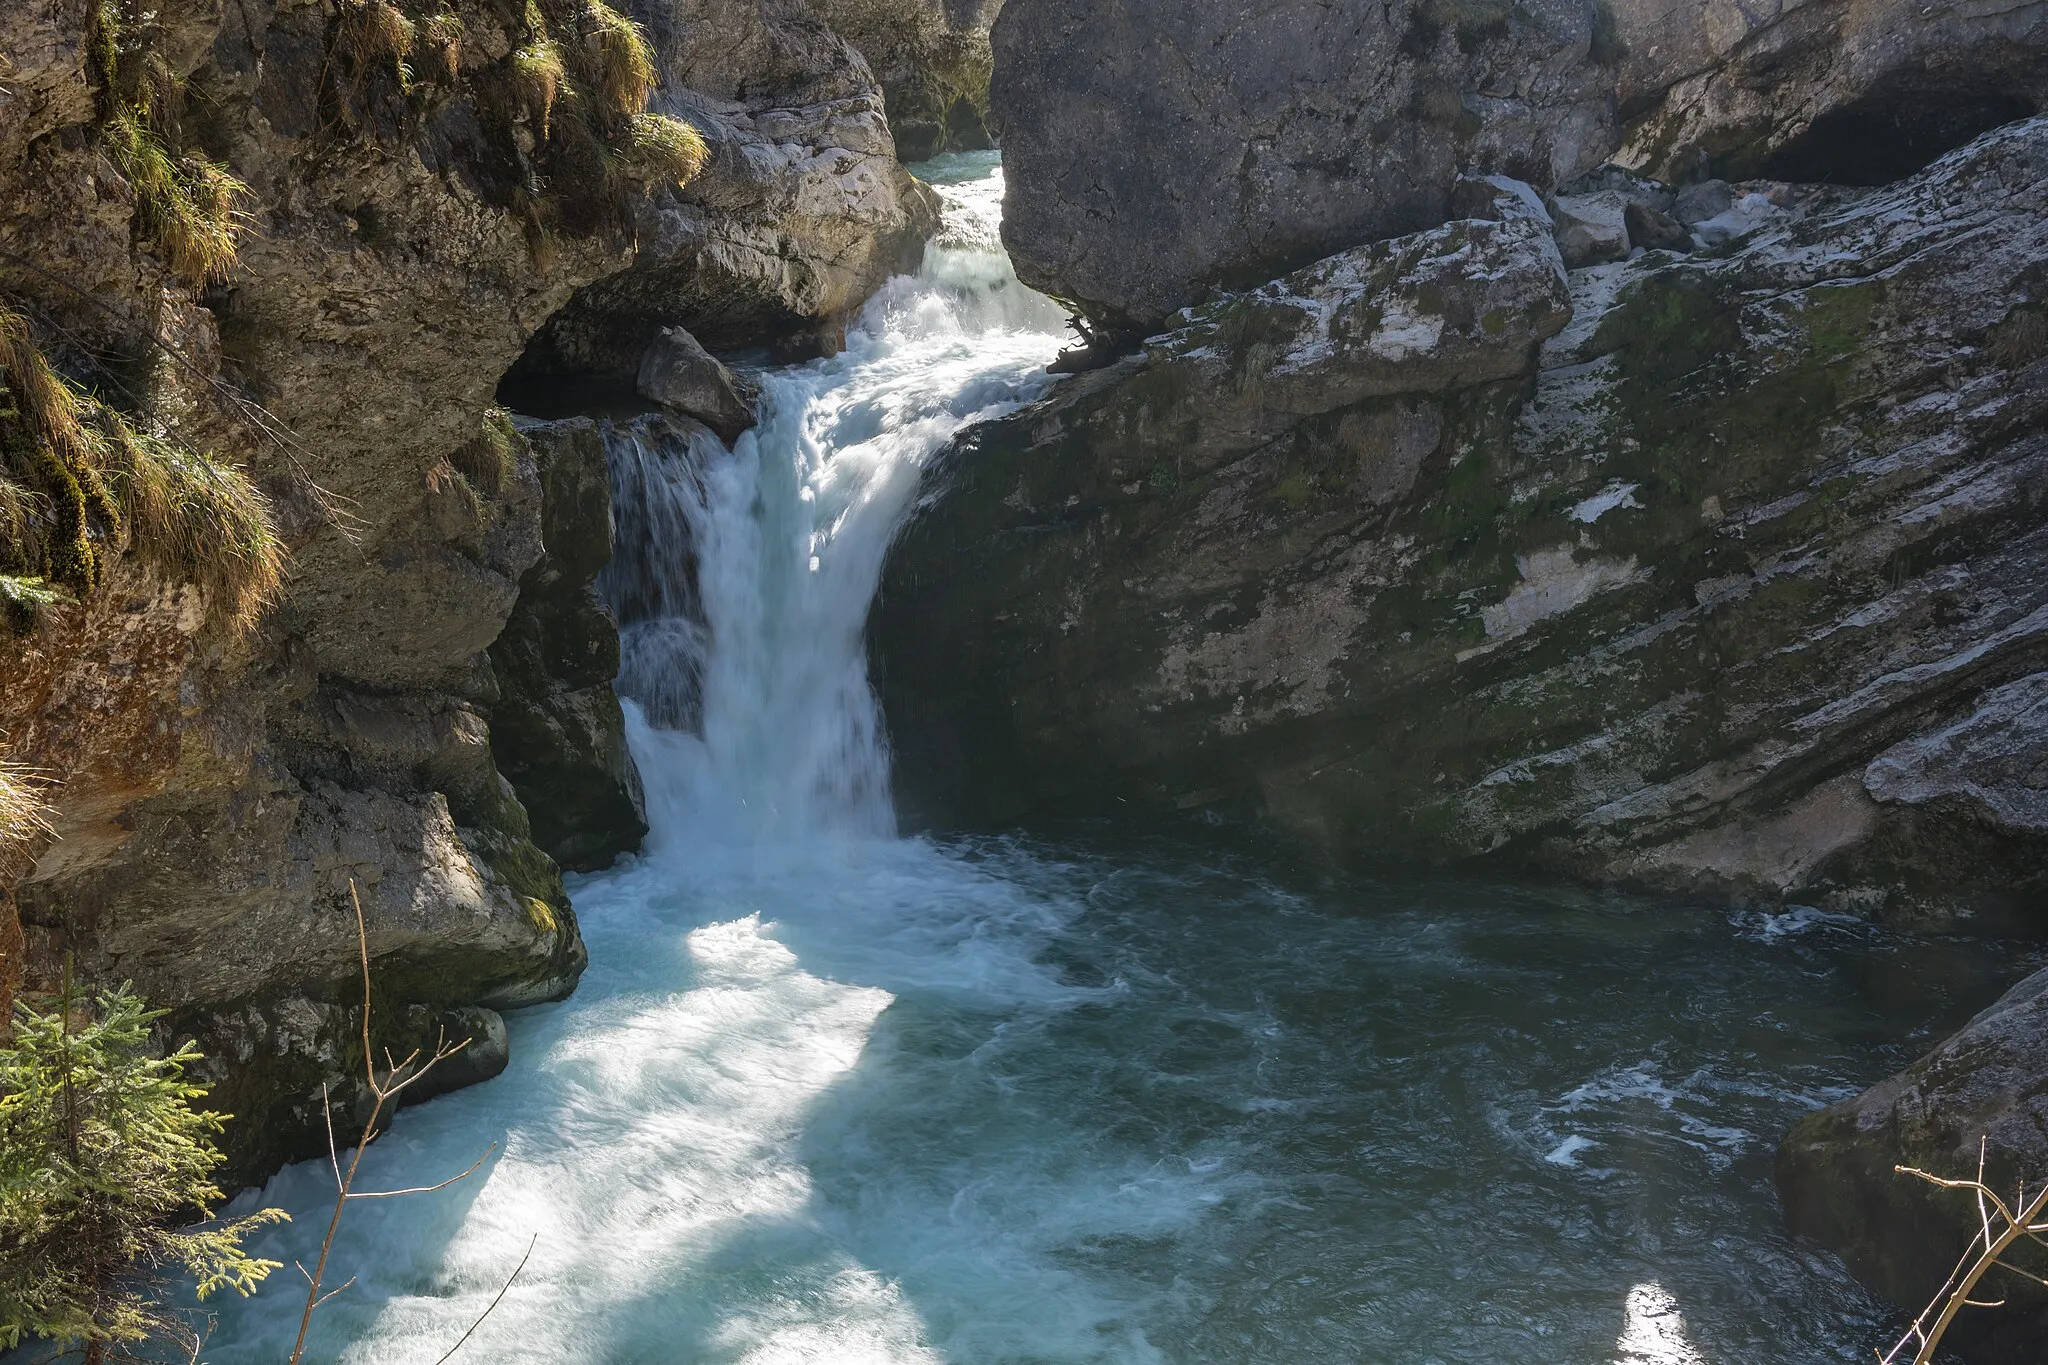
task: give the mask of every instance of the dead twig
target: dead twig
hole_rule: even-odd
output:
[[[1912,1167],[1895,1166],[1895,1171],[1944,1189],[1969,1190],[1976,1196],[1980,1228],[1935,1296],[1890,1351],[1878,1353],[1881,1365],[1899,1365],[1911,1348],[1911,1365],[1928,1365],[1950,1325],[1964,1307],[2000,1307],[2006,1300],[1986,1301],[1971,1297],[1979,1282],[1995,1268],[2048,1287],[2048,1280],[2000,1259],[2023,1237],[2041,1242],[2048,1223],[2040,1221],[2048,1209],[2048,1184],[2029,1199],[2022,1185],[2010,1207],[1984,1180],[1989,1139],[1981,1139],[1977,1178],[1960,1180],[1940,1177]]]
[[[300,1365],[313,1315],[317,1309],[356,1282],[354,1276],[335,1289],[322,1293],[322,1284],[335,1237],[345,1210],[353,1201],[430,1193],[444,1189],[474,1174],[497,1148],[495,1141],[468,1169],[432,1185],[388,1191],[358,1191],[353,1188],[363,1154],[380,1132],[379,1122],[388,1107],[395,1109],[397,1097],[441,1063],[461,1052],[472,1041],[466,1038],[451,1045],[444,1034],[438,1035],[434,1051],[421,1062],[421,1050],[416,1048],[401,1061],[394,1061],[387,1049],[384,1070],[380,1076],[371,1042],[372,993],[366,922],[353,879],[349,891],[358,927],[359,960],[363,986],[362,1041],[366,1084],[373,1104],[345,1169],[339,1160],[330,1097],[323,1085],[323,1106],[337,1193],[321,1248],[312,1271],[298,1266],[309,1286],[297,1337],[290,1359],[291,1365]],[[457,1344],[457,1349],[505,1295],[509,1281]],[[527,1262],[523,1257],[514,1279]]]

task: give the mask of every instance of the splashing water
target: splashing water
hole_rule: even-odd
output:
[[[1046,1365],[1184,1363],[1787,1365],[1866,1358],[1882,1313],[1833,1263],[1783,1236],[1770,1190],[1771,1145],[1794,1116],[1889,1071],[2026,964],[1828,920],[1796,935],[1625,900],[1446,881],[1393,886],[1293,875],[1264,851],[1091,832],[1062,841],[896,839],[860,633],[885,552],[928,456],[964,425],[1039,394],[1062,316],[1010,275],[994,235],[1000,180],[992,156],[936,164],[948,225],[919,275],[887,287],[839,358],[764,374],[763,422],[732,449],[663,417],[613,425],[610,439],[621,548],[603,583],[624,620],[621,682],[654,826],[646,855],[573,885],[593,964],[573,1000],[515,1014],[506,1075],[402,1115],[363,1164],[370,1188],[429,1183],[501,1143],[480,1175],[442,1194],[354,1206],[333,1263],[358,1281],[317,1318],[313,1361],[429,1365],[482,1313],[532,1240],[532,1260],[457,1362]],[[205,1357],[219,1365],[282,1361],[297,1320],[289,1269],[252,1301],[227,1305]],[[328,1175],[322,1162],[287,1169],[263,1194],[299,1216],[257,1248],[289,1264],[316,1251]]]

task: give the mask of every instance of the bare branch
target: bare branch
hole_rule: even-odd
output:
[[[317,1307],[337,1296],[355,1283],[357,1277],[353,1275],[341,1285],[321,1296],[314,1306]]]
[[[409,1189],[357,1193],[353,1188],[365,1151],[381,1134],[380,1122],[388,1107],[395,1108],[395,1096],[472,1041],[467,1038],[450,1048],[444,1030],[438,1035],[433,1055],[409,1075],[400,1076],[421,1057],[417,1047],[401,1062],[394,1063],[388,1050],[384,1056],[389,1070],[380,1083],[372,1051],[371,1020],[373,1001],[366,921],[354,881],[348,885],[358,928],[359,961],[363,987],[362,1039],[366,1082],[373,1102],[345,1171],[339,1162],[333,1131],[331,1105],[324,1087],[331,1162],[337,1177],[337,1193],[327,1230],[313,1271],[304,1273],[310,1285],[289,1365],[302,1365],[311,1318],[316,1310],[355,1282],[355,1276],[323,1296],[320,1287],[344,1209],[355,1200],[432,1193],[474,1174],[497,1148],[495,1142],[466,1170],[437,1184]]]
[[[434,1364],[444,1365],[465,1343],[502,1300],[527,1263],[537,1242],[537,1232],[530,1241],[527,1251],[492,1301],[457,1341]]]
[[[1995,1267],[2048,1286],[2048,1281],[2001,1261],[2002,1255],[2020,1239],[2048,1229],[2035,1223],[2048,1205],[2048,1184],[2028,1200],[2023,1184],[2020,1188],[2017,1214],[1985,1182],[1989,1138],[1982,1140],[1977,1180],[1952,1180],[1911,1167],[1895,1166],[1897,1173],[1914,1176],[1940,1188],[1972,1191],[1976,1198],[1980,1224],[1963,1256],[1935,1296],[1889,1353],[1880,1355],[1881,1365],[1893,1365],[1909,1347],[1916,1347],[1911,1365],[1927,1365],[1958,1312],[1965,1307],[2000,1307],[2006,1300],[1984,1301],[1970,1297],[1981,1279]],[[1998,1212],[1994,1223],[1990,1209]]]
[[[479,1169],[495,1150],[497,1145],[494,1141],[486,1152],[469,1167],[460,1173],[430,1186],[375,1192],[350,1192],[346,1197],[351,1200],[383,1198],[436,1192],[464,1179]]]

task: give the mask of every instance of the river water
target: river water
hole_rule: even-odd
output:
[[[1001,171],[987,155],[924,167],[948,199],[948,232],[919,275],[888,286],[838,358],[764,374],[764,423],[731,451],[655,419],[617,423],[610,436],[622,538],[604,585],[622,610],[631,739],[649,790],[648,851],[572,886],[592,964],[573,999],[512,1016],[512,1064],[501,1078],[404,1113],[364,1161],[365,1189],[429,1184],[499,1144],[478,1175],[443,1193],[353,1206],[336,1243],[333,1278],[357,1281],[317,1317],[312,1361],[432,1365],[485,1309],[530,1245],[528,1265],[455,1359],[479,1362],[1046,1365],[1160,1362],[1296,1365],[1791,1365],[1868,1359],[1888,1320],[1831,1259],[1784,1236],[1769,1179],[1773,1144],[1794,1117],[1892,1071],[2023,970],[1989,945],[1915,940],[1809,910],[1750,915],[1468,880],[1385,882],[1318,875],[1227,829],[1144,835],[1097,826],[954,842],[897,837],[889,807],[887,752],[865,670],[861,628],[887,546],[929,455],[960,427],[1041,393],[1062,313],[1016,283],[994,237]],[[225,1304],[205,1357],[219,1365],[283,1361],[297,1323],[294,1271],[250,1301]],[[263,1254],[311,1263],[332,1189],[323,1162],[285,1170],[260,1194],[298,1219],[257,1241]]]

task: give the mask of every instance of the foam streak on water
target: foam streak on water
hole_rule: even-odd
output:
[[[512,1017],[513,1062],[504,1077],[405,1113],[363,1163],[370,1186],[422,1185],[501,1145],[480,1175],[446,1193],[356,1206],[334,1250],[335,1277],[359,1277],[318,1319],[313,1361],[429,1365],[481,1314],[531,1241],[532,1261],[457,1361],[797,1365],[1311,1364],[1796,1365],[1866,1358],[1878,1311],[1832,1264],[1784,1238],[1770,1191],[1771,1144],[1793,1116],[1881,1075],[2023,965],[1902,942],[1829,919],[1787,931],[1623,901],[1445,882],[1396,887],[1289,877],[1266,855],[1201,843],[900,840],[890,826],[886,752],[862,657],[861,630],[887,545],[929,455],[963,424],[1029,399],[1058,340],[1059,310],[1019,287],[996,247],[993,159],[947,165],[948,233],[918,277],[891,283],[839,358],[766,374],[763,423],[732,449],[653,420],[611,432],[621,550],[604,583],[626,622],[622,678],[654,829],[647,854],[573,885],[592,965],[574,999]],[[297,1319],[289,1268],[252,1302],[228,1306],[206,1358],[223,1365],[281,1362]],[[288,1264],[315,1251],[329,1181],[324,1163],[288,1169],[264,1193],[300,1218],[258,1246]]]

